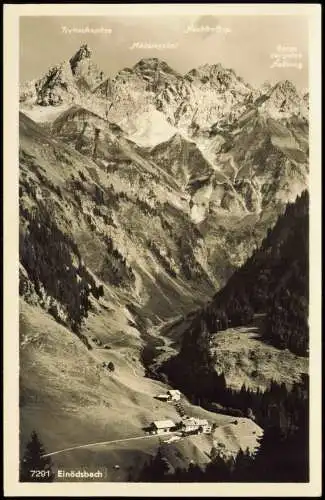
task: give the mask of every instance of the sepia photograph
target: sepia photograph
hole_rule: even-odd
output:
[[[312,23],[320,12],[317,5],[284,12],[279,4],[265,13],[249,4],[238,9],[192,5],[105,6],[106,12],[60,5],[50,15],[41,4],[30,11],[16,12],[16,59],[17,92],[12,98],[18,123],[7,125],[16,137],[11,144],[10,171],[16,189],[17,221],[5,216],[8,231],[17,227],[17,252],[7,246],[7,253],[16,256],[17,310],[13,311],[18,330],[5,331],[14,378],[7,382],[8,399],[16,391],[14,402],[17,446],[15,479],[22,493],[60,486],[67,495],[69,483],[82,493],[97,485],[102,495],[112,496],[111,485],[123,484],[125,497],[151,485],[151,497],[166,490],[177,496],[185,486],[218,496],[226,482],[229,495],[241,494],[236,485],[252,495],[261,487],[274,484],[301,492],[312,483],[320,493],[320,461],[318,445],[311,453],[312,427],[320,432],[320,370],[320,309],[311,305],[319,291],[320,267],[312,272],[311,260],[319,265],[320,217],[320,102],[314,56],[311,44]],[[310,237],[312,223],[316,223],[315,242]],[[320,38],[314,37],[315,46],[320,52]]]

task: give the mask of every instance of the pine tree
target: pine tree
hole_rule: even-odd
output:
[[[208,464],[206,468],[205,474],[205,478],[206,482],[229,482],[231,479],[231,463],[224,460],[221,456],[218,455],[214,457],[213,461]]]
[[[260,482],[279,482],[283,481],[287,471],[283,467],[283,460],[286,449],[284,437],[279,427],[275,425],[271,425],[264,430],[264,432],[259,449],[255,458],[254,465],[254,471],[253,473]]]
[[[35,431],[32,431],[31,438],[26,447],[25,453],[20,463],[20,482],[32,482],[36,481],[41,482],[52,482],[55,476],[52,470],[53,465],[50,457],[44,457],[45,450]],[[36,473],[31,472],[36,470]]]
[[[232,481],[241,482],[249,482],[255,480],[252,473],[253,467],[253,459],[248,449],[245,451],[240,450],[236,457],[232,474]]]
[[[140,482],[160,482],[164,481],[169,468],[167,463],[163,456],[161,448],[159,446],[156,456],[152,457],[148,464],[144,466],[144,467],[140,474],[139,479]]]
[[[186,474],[184,474],[184,482],[201,482],[204,477],[204,473],[198,465],[191,462],[186,472]]]

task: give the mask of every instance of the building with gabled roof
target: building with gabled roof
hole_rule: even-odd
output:
[[[171,432],[172,429],[174,429],[176,424],[171,420],[166,419],[166,420],[155,421],[151,423],[150,429],[152,433],[158,434],[162,434],[167,432]]]
[[[191,432],[200,431],[207,434],[212,432],[212,427],[210,423],[205,419],[201,419],[192,417],[187,417],[182,420],[181,430],[186,433]]]
[[[181,399],[181,395],[180,391],[176,389],[177,390],[169,390],[167,391],[167,395],[171,397],[169,398],[173,401],[179,401]]]

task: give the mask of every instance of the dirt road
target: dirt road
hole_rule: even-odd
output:
[[[89,447],[104,445],[108,445],[118,443],[126,442],[136,440],[155,438],[161,437],[162,436],[156,434],[152,434],[150,435],[140,436],[136,437],[120,439],[116,440],[99,442],[80,445],[64,449],[49,453],[43,455],[44,457],[51,456],[66,452]],[[167,432],[163,434],[163,436],[167,436],[173,434],[175,434],[175,432]]]

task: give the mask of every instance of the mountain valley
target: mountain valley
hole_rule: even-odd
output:
[[[304,203],[308,182],[308,100],[287,80],[265,89],[254,89],[233,71],[218,64],[201,66],[182,75],[157,58],[141,59],[134,67],[122,69],[112,78],[99,69],[88,46],[84,45],[68,60],[51,67],[46,75],[20,86],[19,148],[20,258],[20,420],[22,452],[35,426],[49,452],[75,448],[52,457],[55,467],[75,467],[79,462],[108,468],[108,481],[129,481],[161,445],[172,469],[187,468],[192,461],[202,467],[211,461],[211,449],[220,446],[227,457],[258,448],[263,426],[244,412],[235,418],[229,412],[215,411],[179,386],[188,415],[215,422],[215,435],[195,436],[171,445],[162,444],[157,437],[111,445],[96,445],[113,440],[143,437],[145,426],[158,419],[180,420],[176,406],[156,400],[157,394],[177,385],[161,366],[179,355],[188,331],[203,332],[197,322],[203,313],[214,323],[209,332],[215,336],[219,372],[224,374],[228,388],[240,390],[239,379],[253,390],[266,390],[273,380],[292,386],[309,373],[305,331],[288,346],[285,331],[279,341],[274,310],[269,319],[272,338],[248,336],[253,315],[267,312],[256,306],[250,315],[246,303],[239,323],[216,328],[212,312],[231,302],[236,290],[245,292],[253,302],[257,295],[251,286],[255,278],[270,279],[268,293],[282,304],[286,286],[292,290],[298,281],[296,270],[277,285],[273,266],[265,263],[267,253],[284,269],[291,256],[288,247],[308,234],[296,232],[296,216],[305,228],[306,208],[289,208]],[[271,351],[276,367],[252,366],[251,352],[266,359]],[[299,313],[306,315],[306,296],[299,294]],[[103,366],[106,361],[114,364],[111,373]],[[248,369],[232,361],[237,349],[239,361]],[[239,283],[251,272],[246,288]],[[277,363],[285,368],[276,379]],[[299,269],[301,255],[295,256]]]

